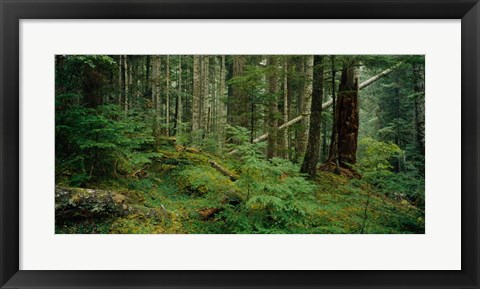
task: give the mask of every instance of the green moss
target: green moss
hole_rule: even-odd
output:
[[[140,178],[120,178],[97,182],[95,186],[102,189],[119,192],[128,197],[139,210],[132,214],[112,219],[73,221],[56,227],[56,233],[100,233],[135,234],[216,233],[288,233],[329,234],[356,234],[362,232],[379,234],[424,233],[424,211],[403,200],[395,200],[377,191],[363,180],[353,180],[328,172],[320,171],[314,182],[315,190],[311,208],[305,208],[309,213],[304,215],[302,223],[295,220],[280,229],[274,226],[277,215],[271,214],[272,227],[259,223],[269,221],[260,215],[266,208],[255,210],[245,210],[246,193],[241,190],[238,182],[233,182],[209,165],[208,160],[212,159],[233,171],[236,163],[231,160],[224,162],[204,153],[176,152],[178,151],[162,151],[163,158],[148,167],[146,177]],[[207,218],[202,217],[201,211],[210,208],[219,208],[217,213]],[[227,202],[232,198],[239,198],[239,204],[233,206]],[[148,210],[159,212],[157,217],[147,214]],[[302,207],[281,207],[286,210],[298,210]],[[365,207],[368,199],[368,206],[365,219]],[[277,183],[285,181],[281,177]]]

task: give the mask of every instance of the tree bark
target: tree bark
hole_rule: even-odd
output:
[[[314,58],[313,86],[310,118],[309,123],[309,130],[307,146],[303,162],[300,171],[312,177],[316,177],[316,167],[319,160],[321,127],[321,118],[323,95],[323,70],[324,72],[323,62],[324,56],[319,55],[315,55]]]
[[[125,57],[124,55],[120,55],[121,75],[121,79],[122,87],[121,92],[120,107],[123,109],[125,109],[125,104],[127,97],[127,89],[128,87],[126,75],[127,75],[126,71],[125,62]]]
[[[231,121],[232,125],[236,125],[241,126],[248,129],[250,128],[249,119],[249,100],[248,95],[244,88],[237,84],[231,85],[231,99],[229,100],[230,108],[229,106]],[[243,76],[246,63],[246,59],[245,56],[239,55],[235,55],[233,57],[233,61],[232,78],[236,77]]]
[[[306,56],[305,71],[304,89],[302,103],[302,126],[299,135],[299,140],[297,149],[298,149],[297,153],[300,158],[304,155],[307,143],[308,136],[307,132],[309,131],[309,118],[311,106],[312,92],[313,71],[314,61],[314,56]]]
[[[123,68],[123,60],[122,55],[119,55],[118,64],[118,88],[119,86],[118,95],[118,103],[121,107],[124,93],[124,87]]]
[[[123,60],[124,58],[125,76],[125,90],[124,109],[126,111],[128,111],[129,105],[130,91],[130,87],[131,77],[129,63],[127,54],[126,56],[125,54]]]
[[[192,132],[196,135],[201,127],[201,79],[200,77],[201,71],[200,55],[193,55],[193,82],[192,105]]]
[[[425,94],[424,63],[415,63],[413,66],[414,79],[415,105],[415,116],[416,132],[416,136],[417,144],[419,148],[422,155],[425,155]]]
[[[174,126],[173,131],[175,135],[178,133],[180,123],[182,122],[182,59],[181,55],[179,55],[178,74],[178,79],[177,90],[175,106],[175,113]]]
[[[144,97],[148,98],[149,97],[151,93],[150,78],[150,64],[151,66],[150,62],[151,56],[149,55],[146,56],[145,69],[145,86]]]
[[[267,158],[272,158],[277,156],[277,129],[278,123],[277,116],[278,112],[277,89],[278,81],[276,56],[268,56],[267,61],[267,67],[270,69],[268,77],[268,94],[267,115],[267,119],[266,123],[269,137],[267,143]]]
[[[352,64],[342,70],[341,80],[338,93],[337,106],[336,108],[338,116],[337,122],[338,144],[338,163],[343,167],[349,168],[356,163],[356,157],[359,123],[358,98],[358,92],[359,88],[358,83],[358,67],[354,64]]]
[[[218,103],[219,107],[219,116],[220,118],[218,131],[219,137],[219,143],[220,147],[223,147],[225,139],[225,130],[227,122],[227,114],[228,114],[227,110],[228,108],[225,99],[225,84],[226,72],[225,59],[225,55],[222,55],[221,58],[220,76],[219,93],[219,99]]]
[[[206,136],[210,131],[210,122],[211,104],[211,100],[209,86],[209,71],[210,73],[209,66],[209,55],[204,55],[203,58],[203,67],[202,74],[203,82],[202,80],[203,85],[202,102],[202,123],[203,135]]]
[[[303,106],[305,90],[305,56],[301,56],[297,64],[296,69],[296,73],[301,76],[298,83],[297,87],[296,110],[296,114],[301,116],[303,112]],[[294,160],[296,163],[300,162],[301,155],[305,149],[305,143],[303,142],[304,138],[304,134],[307,133],[303,127],[302,128],[295,130],[295,151]]]
[[[283,123],[287,123],[289,119],[289,111],[288,88],[288,60],[286,55],[284,60],[283,67],[283,114]],[[280,155],[283,158],[289,159],[288,150],[288,129],[284,129],[281,137],[279,143],[280,149],[279,148]]]
[[[169,55],[167,55],[166,58],[166,135],[169,136],[170,136],[170,62]]]
[[[155,147],[158,148],[160,144],[160,140],[159,123],[158,119],[159,115],[160,97],[160,56],[152,56],[151,63],[152,67],[151,76],[151,91],[152,89],[151,98],[151,106],[154,112],[153,121],[153,132],[155,139]]]
[[[338,117],[338,112],[336,106],[336,93],[335,95],[336,87],[336,75],[335,60],[335,56],[331,56],[331,75],[332,79],[331,81],[332,97],[331,101],[332,105],[332,127],[330,143],[328,160],[327,161],[335,163],[336,166],[338,166],[338,133],[337,129]]]

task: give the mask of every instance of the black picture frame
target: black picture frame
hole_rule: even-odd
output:
[[[276,288],[479,288],[479,150],[479,87],[480,5],[477,0],[301,0],[257,0],[222,0],[120,0],[116,1],[104,0],[93,1],[85,0],[0,0],[1,18],[0,123],[0,203],[1,209],[0,232],[0,288]],[[227,18],[264,19],[461,19],[462,78],[461,82],[462,98],[461,109],[462,117],[462,177],[462,213],[461,270],[457,271],[25,271],[19,270],[19,166],[19,19],[153,19],[157,18],[186,18],[209,19]]]

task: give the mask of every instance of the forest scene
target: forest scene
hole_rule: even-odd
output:
[[[55,234],[425,234],[425,60],[424,55],[55,55]]]

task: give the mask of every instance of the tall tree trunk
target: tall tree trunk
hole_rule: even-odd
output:
[[[416,138],[418,146],[422,155],[425,155],[425,94],[424,63],[415,63],[413,66],[414,79],[415,83],[414,85],[415,99],[415,114],[416,134]]]
[[[295,93],[293,82],[294,84],[295,71],[297,63],[293,61],[293,58],[291,58],[288,63],[287,82],[287,104],[288,102],[287,110],[287,123],[291,119],[292,115],[296,108],[294,104],[296,105],[294,98],[294,91]],[[294,137],[293,130],[286,128],[287,132],[287,154],[288,152],[287,158],[291,160],[295,154],[293,139]]]
[[[170,137],[170,59],[168,54],[166,57],[166,114],[165,112],[166,120],[166,135]]]
[[[289,119],[289,114],[288,107],[289,109],[288,92],[288,60],[286,55],[283,64],[283,113],[282,111],[283,119],[283,123],[287,123]],[[280,150],[279,148],[280,156],[287,159],[289,158],[288,153],[288,129],[284,129],[286,130],[283,130],[282,137],[280,137],[279,144]]]
[[[312,80],[313,76],[314,56],[306,56],[306,60],[305,69],[306,72],[305,77],[303,97],[302,104],[302,115],[304,116],[302,120],[302,127],[299,135],[298,150],[298,154],[300,158],[304,155],[307,143],[308,136],[307,132],[309,131],[309,119],[308,115],[310,114],[312,95]]]
[[[296,73],[301,76],[298,85],[297,97],[296,102],[296,114],[301,116],[303,112],[303,104],[305,97],[305,85],[306,81],[305,70],[305,56],[301,56],[298,64],[296,67]],[[306,132],[302,126],[300,129],[295,129],[295,150],[294,161],[297,163],[301,161],[302,155],[305,149],[305,145],[304,141]]]
[[[202,91],[201,80],[201,60],[199,55],[193,55],[193,83],[192,106],[192,132],[196,135],[201,127],[201,95]],[[197,135],[195,141],[199,141],[198,137]]]
[[[151,56],[149,55],[146,56],[145,69],[145,86],[144,97],[148,98],[149,97],[151,93],[150,76],[150,71],[151,66],[150,62]]]
[[[307,174],[311,177],[316,177],[316,167],[319,160],[321,127],[321,118],[323,95],[323,70],[324,72],[323,62],[324,56],[319,55],[315,55],[314,58],[313,87],[312,96],[308,139],[307,146],[303,163],[300,172]]]
[[[182,121],[182,59],[181,55],[179,55],[178,74],[178,79],[177,90],[175,108],[174,132],[175,136],[176,135],[179,129],[180,124]]]
[[[217,104],[218,98],[218,84],[219,80],[218,76],[219,64],[218,59],[216,56],[212,56],[212,60],[213,64],[211,68],[211,73],[210,77],[211,81],[210,93],[211,97],[210,122],[210,132],[217,136],[217,128],[218,122],[217,124],[218,118],[218,102]]]
[[[267,158],[274,158],[277,154],[277,134],[278,118],[277,120],[278,109],[277,90],[278,84],[277,65],[276,56],[270,55],[267,59],[267,67],[269,68],[268,83],[268,92],[267,117],[267,121],[266,123],[269,136],[267,143]]]
[[[209,87],[209,66],[210,68],[209,61],[209,55],[205,55],[203,58],[203,67],[202,74],[203,82],[202,80],[203,85],[202,102],[202,123],[203,133],[205,137],[210,131],[210,123],[211,105],[211,101]]]
[[[125,104],[127,99],[128,83],[126,67],[126,56],[122,55],[120,56],[121,68],[121,75],[122,89],[122,93],[120,106],[125,110]]]
[[[249,98],[247,93],[244,88],[237,84],[233,84],[235,85],[231,85],[231,98],[229,101],[231,104],[229,109],[232,111],[230,111],[231,121],[232,125],[236,125],[241,126],[246,128],[250,128],[249,121]],[[245,56],[241,55],[234,55],[233,58],[233,62],[232,77],[238,77],[244,75],[244,69],[246,64],[246,60]]]
[[[342,167],[351,168],[351,165],[356,164],[356,156],[358,136],[359,122],[358,97],[358,70],[356,65],[353,63],[342,70],[341,80],[339,88],[337,103],[338,123],[337,121],[338,141],[338,162]]]
[[[118,103],[121,107],[122,105],[122,100],[125,92],[124,90],[123,63],[123,59],[122,55],[119,55],[118,64]]]
[[[225,55],[222,55],[221,58],[220,80],[219,95],[219,107],[220,121],[218,130],[220,143],[220,147],[223,147],[225,139],[225,130],[227,122],[227,105],[225,99],[225,84],[226,72],[225,59]]]
[[[160,64],[161,66],[160,60],[160,56],[152,56],[151,63],[152,67],[151,76],[151,86],[152,90],[151,97],[151,106],[154,112],[153,123],[153,132],[155,139],[155,145],[157,149],[160,144],[160,134],[159,123],[158,119],[159,119],[160,95]]]
[[[191,95],[191,97],[187,97],[187,95],[184,99],[184,106],[183,104],[184,109],[182,114],[185,121],[185,122],[192,121],[191,117],[192,113],[192,109],[193,87],[193,82],[192,78],[193,70],[193,56],[189,56],[185,58],[186,62],[186,79],[184,83],[185,85],[185,93]],[[192,63],[192,66],[187,64]]]
[[[129,106],[129,102],[131,85],[131,77],[129,61],[128,60],[129,58],[126,54],[124,57],[125,77],[125,90],[124,109],[126,111],[128,111]]]
[[[338,115],[336,100],[336,76],[335,57],[333,54],[331,57],[331,74],[332,80],[331,78],[332,100],[332,130],[331,135],[329,152],[328,161],[335,163],[337,167],[339,166],[338,159],[338,132],[337,127],[338,119]]]
[[[394,93],[394,101],[393,103],[395,111],[395,121],[400,121],[401,109],[401,99],[400,88],[399,84],[400,82],[397,78],[395,82]],[[394,142],[397,146],[402,147],[400,143],[400,136],[401,132],[397,129],[394,134]],[[401,172],[401,158],[397,158],[397,163],[396,161],[393,167],[395,167],[393,169],[398,172]]]
[[[161,82],[162,78],[161,73],[161,57],[159,56],[155,56],[156,65],[155,68],[155,76],[153,85],[154,85],[156,91],[154,95],[154,99],[156,114],[161,117],[161,109],[160,111],[161,105],[161,95],[160,97],[161,91]]]

